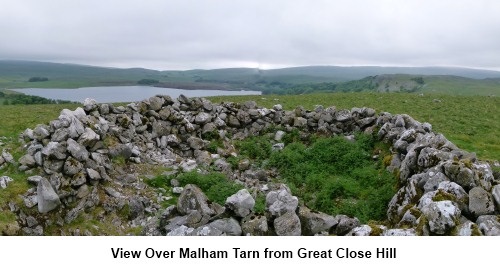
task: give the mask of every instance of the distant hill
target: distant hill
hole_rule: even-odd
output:
[[[366,91],[389,92],[407,92],[430,93],[437,93],[468,96],[469,95],[483,95],[485,96],[500,95],[500,79],[475,79],[463,77],[447,75],[417,75],[395,74],[387,74],[383,75],[371,76],[358,80],[345,82],[336,84],[336,91]]]
[[[348,91],[350,87],[359,90],[366,90],[366,81],[371,84],[369,89],[380,91],[416,91],[473,94],[499,94],[500,72],[496,71],[461,68],[439,67],[393,67],[359,66],[346,67],[334,66],[309,66],[264,70],[252,68],[233,68],[206,70],[197,69],[184,71],[169,70],[161,71],[138,68],[130,68],[126,69],[55,63],[26,61],[0,60],[0,88],[44,87],[49,88],[72,88],[88,86],[136,85],[139,81],[148,79],[158,81],[155,86],[192,89],[246,89],[261,90],[272,93],[290,89],[299,86],[321,86],[323,91],[327,91],[331,84],[338,84],[343,91]],[[33,77],[47,77],[48,81],[33,84],[27,81]],[[426,84],[418,84],[414,79],[422,76]]]

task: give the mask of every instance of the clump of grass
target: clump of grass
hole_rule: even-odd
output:
[[[373,161],[371,155],[375,142],[371,136],[363,135],[357,135],[357,142],[349,142],[342,137],[338,137],[317,139],[308,147],[301,143],[291,143],[284,150],[272,154],[269,161],[269,165],[277,168],[282,176],[295,194],[305,201],[303,202],[313,209],[332,214],[344,214],[357,217],[363,222],[370,220],[384,220],[387,204],[395,192],[395,178],[389,173],[382,169],[382,161]]]
[[[260,214],[264,214],[265,212],[266,204],[266,200],[264,195],[262,194],[258,194],[255,200],[254,211],[255,213]]]
[[[260,135],[259,137],[250,137],[236,143],[236,148],[240,150],[240,155],[256,160],[261,160],[270,156],[272,150],[272,146],[269,139]]]
[[[231,181],[224,175],[219,173],[215,173],[201,174],[197,172],[193,171],[187,173],[183,173],[175,177],[183,187],[188,184],[194,184],[198,186],[206,195],[209,200],[217,203],[223,205],[228,197],[234,194],[238,191],[243,188],[243,185],[237,184]],[[164,180],[169,182],[174,177],[169,177]],[[163,182],[162,180],[157,182]]]

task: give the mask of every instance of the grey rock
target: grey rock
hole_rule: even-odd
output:
[[[162,233],[159,226],[159,218],[157,217],[152,217],[148,220],[147,220],[141,231],[141,236],[160,236],[163,234]]]
[[[62,160],[66,159],[67,155],[66,154],[66,147],[65,147],[60,143],[50,141],[41,151],[41,153],[49,158],[53,159]]]
[[[221,128],[225,126],[226,126],[226,122],[221,118],[220,117],[216,117],[214,120],[214,123],[216,127]],[[238,123],[239,125],[239,122]]]
[[[12,164],[16,163],[15,162],[14,157],[8,152],[9,151],[3,150],[1,155],[2,155],[3,158],[5,162]]]
[[[492,199],[490,194],[481,187],[473,187],[469,192],[469,209],[471,213],[477,217],[478,216],[491,214],[495,211],[495,207]]]
[[[155,111],[156,111],[160,110],[165,102],[164,98],[159,97],[155,96],[154,97],[150,97],[149,100],[150,108]]]
[[[33,227],[37,225],[38,225],[38,221],[32,216],[28,216],[26,219],[27,226],[29,227]]]
[[[216,229],[221,231],[223,235],[232,236],[238,236],[242,235],[242,231],[241,227],[238,222],[233,218],[226,218],[222,219],[216,220],[207,225],[209,226]]]
[[[23,199],[24,204],[27,208],[31,208],[37,205],[37,195],[27,195],[29,196],[24,196]]]
[[[131,220],[135,219],[143,215],[145,211],[145,207],[143,202],[140,197],[134,196],[135,197],[131,197],[128,202],[129,209],[129,213],[128,218]]]
[[[356,217],[352,218],[345,215],[336,215],[334,219],[334,225],[331,229],[332,232],[337,235],[342,236],[346,234],[354,228],[359,226],[360,224],[359,220]]]
[[[329,232],[331,227],[335,225],[337,221],[334,217],[320,212],[314,212],[309,209],[305,207],[300,207],[298,214],[301,222],[302,228],[302,235],[314,235],[321,232],[325,231]]]
[[[466,222],[459,224],[456,228],[456,235],[459,236],[474,236],[483,235],[476,224],[470,221],[466,221]]]
[[[195,123],[198,124],[203,125],[209,122],[212,118],[210,114],[203,112],[199,112],[195,117]]]
[[[123,196],[122,194],[113,188],[111,187],[105,187],[104,189],[107,195],[108,195],[115,198],[122,198]]]
[[[38,183],[37,190],[37,195],[38,211],[41,213],[45,213],[49,212],[54,209],[61,204],[59,197],[52,187],[52,186],[46,178],[42,178]]]
[[[86,183],[86,174],[82,172],[79,172],[73,176],[71,180],[70,185],[76,188]]]
[[[37,140],[41,140],[46,138],[50,136],[49,127],[46,125],[38,124],[33,131],[34,136]]]
[[[65,162],[63,168],[64,174],[69,175],[67,176],[72,176],[82,171],[83,169],[83,164],[77,160],[72,157],[68,157],[68,158]]]
[[[226,203],[225,203],[227,207],[233,211],[237,216],[241,217],[245,217],[250,214],[250,213],[254,207],[255,203],[255,201],[248,191],[248,190],[245,189],[241,189],[236,193],[227,198]]]
[[[191,234],[194,230],[194,228],[191,228],[184,225],[180,225],[182,226],[177,227],[169,232],[168,231],[167,236],[184,236],[191,235]]]
[[[176,194],[180,194],[182,193],[184,189],[183,187],[180,187],[176,186],[178,187],[173,187],[172,189],[172,193]]]
[[[68,139],[67,144],[67,149],[70,154],[76,159],[79,161],[86,161],[89,157],[89,153],[84,146],[81,145],[72,139]]]
[[[81,186],[80,186],[77,191],[76,197],[80,199],[84,198],[90,194],[90,192],[89,187],[85,184]]]
[[[86,169],[87,173],[87,174],[91,181],[92,180],[98,180],[102,179],[102,178],[99,172],[93,169],[89,168]]]
[[[6,189],[8,184],[8,183],[13,181],[13,179],[8,176],[1,176],[0,179],[0,188],[2,189]]]
[[[69,137],[72,138],[77,139],[85,130],[85,129],[82,122],[76,117],[74,115],[71,115],[67,116],[60,116],[59,119],[68,119],[68,120],[70,124],[68,128],[69,132]]]
[[[428,221],[430,231],[437,234],[444,234],[454,227],[458,224],[458,219],[460,218],[461,212],[456,203],[448,200],[443,201],[433,202],[428,205],[422,211]]]
[[[207,123],[203,126],[202,130],[202,134],[205,134],[215,132],[217,129],[217,127],[215,123]]]
[[[184,172],[188,172],[192,171],[197,168],[197,164],[195,160],[187,159],[189,160],[185,160],[180,163],[179,166]]]
[[[307,119],[300,117],[295,117],[294,119],[293,126],[295,127],[302,128],[307,126]]]
[[[429,171],[427,174],[429,177],[425,183],[423,187],[425,193],[430,191],[434,191],[438,189],[440,183],[448,180],[446,176],[442,173],[441,172],[437,172]]]
[[[481,217],[480,215],[476,221],[476,223],[481,231],[485,236],[500,236],[500,216],[490,215],[482,215]]]
[[[279,142],[280,141],[282,140],[285,134],[285,132],[280,130],[279,130],[275,133],[274,140]]]
[[[152,131],[155,136],[162,136],[167,135],[171,133],[171,128],[170,124],[165,121],[163,121],[159,120],[161,121],[156,121],[153,123],[152,124]]]
[[[214,162],[214,166],[215,170],[219,171],[224,172],[231,170],[231,165],[223,158],[219,158],[221,159],[218,159]]]
[[[51,141],[56,142],[60,142],[65,141],[68,139],[69,135],[69,129],[65,128],[60,128],[56,130],[55,131],[51,137]]]
[[[38,166],[42,166],[43,164],[43,156],[41,152],[39,151],[35,153],[34,157],[35,161]]]
[[[239,161],[238,166],[238,170],[243,171],[247,170],[249,169],[251,164],[250,160],[246,159],[242,159],[244,160]]]
[[[438,185],[438,189],[440,192],[444,192],[452,195],[451,199],[449,200],[453,200],[458,206],[462,212],[468,213],[469,211],[469,196],[462,187],[457,184],[453,182],[447,181],[443,181]]]
[[[416,232],[415,229],[411,228],[412,229],[389,229],[385,231],[384,230],[383,236],[416,236]]]
[[[100,139],[100,136],[94,132],[91,128],[85,128],[85,131],[83,132],[77,142],[86,147],[91,147],[95,145]]]
[[[65,161],[53,160],[45,160],[43,165],[44,171],[48,174],[60,173],[63,168],[64,162]]]
[[[227,124],[231,127],[239,128],[241,126],[240,122],[235,116],[231,115],[228,116]]]
[[[339,110],[335,115],[335,119],[340,122],[343,122],[351,119],[352,118],[351,114],[349,110]]]
[[[97,108],[97,104],[96,100],[90,98],[86,98],[83,102],[83,107],[85,111],[90,111],[96,108]]]
[[[36,164],[36,162],[34,158],[34,157],[28,154],[24,154],[19,160],[19,162],[21,165],[25,165],[31,168],[32,166],[33,168]]]
[[[284,149],[285,145],[284,143],[277,143],[273,145],[272,148],[273,151],[280,151]]]
[[[274,220],[274,227],[275,231],[278,236],[300,236],[301,234],[301,225],[299,217],[293,211],[289,211],[280,216]]]
[[[113,146],[108,148],[109,150],[109,154],[112,158],[121,157],[122,157],[127,160],[128,159],[132,156],[132,149],[129,145],[123,144],[117,144]]]
[[[195,137],[189,137],[187,141],[187,142],[192,149],[197,150],[203,149],[205,145],[205,143],[202,139]]]
[[[494,199],[498,210],[500,210],[500,183],[499,185],[495,185],[492,189],[492,193],[493,199]]]
[[[253,215],[249,215],[242,220],[241,225],[243,235],[256,236],[261,236],[268,235],[269,233],[269,229],[266,217],[262,216]]]
[[[179,197],[177,205],[177,210],[182,214],[187,214],[194,210],[198,211],[201,215],[209,215],[209,216],[214,214],[213,210],[208,206],[208,200],[206,196],[197,186],[190,184],[185,186],[183,191]]]
[[[370,236],[371,232],[372,232],[372,228],[370,226],[366,225],[362,225],[354,228],[345,235],[348,236]]]
[[[281,185],[279,190],[269,192],[266,196],[266,205],[269,212],[274,216],[279,216],[287,212],[294,212],[298,205],[298,197],[292,196],[290,191],[288,187],[284,185]]]
[[[65,223],[68,224],[75,220],[81,213],[83,213],[85,205],[86,200],[80,200],[77,205],[74,208],[67,212],[65,217],[64,220]]]
[[[206,226],[201,226],[197,228],[190,233],[191,236],[219,236],[223,235],[223,232],[220,230],[216,228],[209,225],[204,225]]]
[[[27,178],[27,181],[32,184],[34,185],[38,185],[38,184],[43,177],[37,175],[35,176],[31,176]]]
[[[176,135],[172,134],[168,135],[166,137],[167,144],[170,145],[176,146],[179,145],[180,142]]]

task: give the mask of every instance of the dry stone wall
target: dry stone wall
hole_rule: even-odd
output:
[[[20,169],[29,173],[39,168],[43,174],[28,179],[35,186],[23,195],[25,207],[31,209],[38,205],[39,216],[26,214],[15,205],[10,208],[18,214],[22,234],[43,234],[43,227],[55,223],[61,226],[68,224],[84,213],[90,213],[95,206],[103,206],[105,211],[93,218],[99,219],[125,208],[129,211],[126,221],[117,220],[116,225],[142,226],[144,235],[329,235],[500,235],[500,180],[494,176],[489,164],[478,161],[475,155],[459,149],[442,135],[434,132],[430,124],[419,122],[407,115],[377,114],[372,108],[354,108],[347,110],[318,106],[312,111],[299,107],[287,112],[278,104],[271,109],[258,107],[255,102],[214,104],[204,98],[188,98],[182,95],[177,100],[167,96],[158,96],[123,106],[96,103],[92,98],[85,100],[83,106],[73,111],[63,110],[58,118],[45,125],[26,130],[21,137],[26,144],[26,154],[19,159]],[[387,216],[391,226],[373,225],[361,225],[356,218],[343,215],[332,216],[312,211],[298,204],[298,200],[285,185],[268,184],[266,173],[248,170],[250,162],[240,162],[240,172],[235,176],[225,159],[237,152],[231,145],[230,139],[239,139],[271,132],[275,133],[275,148],[282,148],[281,137],[293,129],[299,129],[303,134],[338,135],[350,136],[355,132],[377,134],[381,141],[392,143],[393,157],[388,169],[399,177],[400,188],[388,205]],[[150,195],[141,179],[132,171],[117,170],[114,163],[120,160],[132,163],[156,164],[174,167],[184,171],[210,166],[245,184],[247,188],[228,198],[225,207],[209,202],[201,190],[192,184],[176,190],[181,193],[177,205],[161,210],[162,195]],[[259,189],[266,192],[266,215],[256,215],[253,211],[255,200],[249,191]],[[214,135],[224,140],[224,148],[219,148],[215,154],[206,150]],[[278,126],[284,130],[273,131]]]

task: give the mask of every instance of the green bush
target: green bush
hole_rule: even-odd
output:
[[[292,143],[288,145],[280,152],[273,153],[270,158],[269,165],[278,169],[281,175],[286,181],[293,193],[300,197],[309,208],[332,214],[344,214],[358,217],[363,223],[372,220],[384,220],[388,202],[396,191],[396,179],[389,173],[382,169],[382,163],[378,161],[373,161],[370,153],[374,150],[375,142],[371,136],[363,135],[358,135],[355,142],[347,141],[343,136],[317,139],[308,147],[301,143]]]
[[[251,137],[236,143],[236,148],[238,148],[240,152],[240,155],[245,156],[252,159],[261,160],[268,158],[270,155],[272,150],[272,146],[268,138],[261,136],[257,137]]]
[[[175,177],[183,187],[188,184],[194,184],[198,186],[206,195],[209,200],[223,205],[228,197],[234,194],[238,191],[244,187],[231,181],[224,175],[220,173],[216,173],[202,174],[192,171],[193,172],[183,173]],[[175,178],[172,177],[170,179]]]

